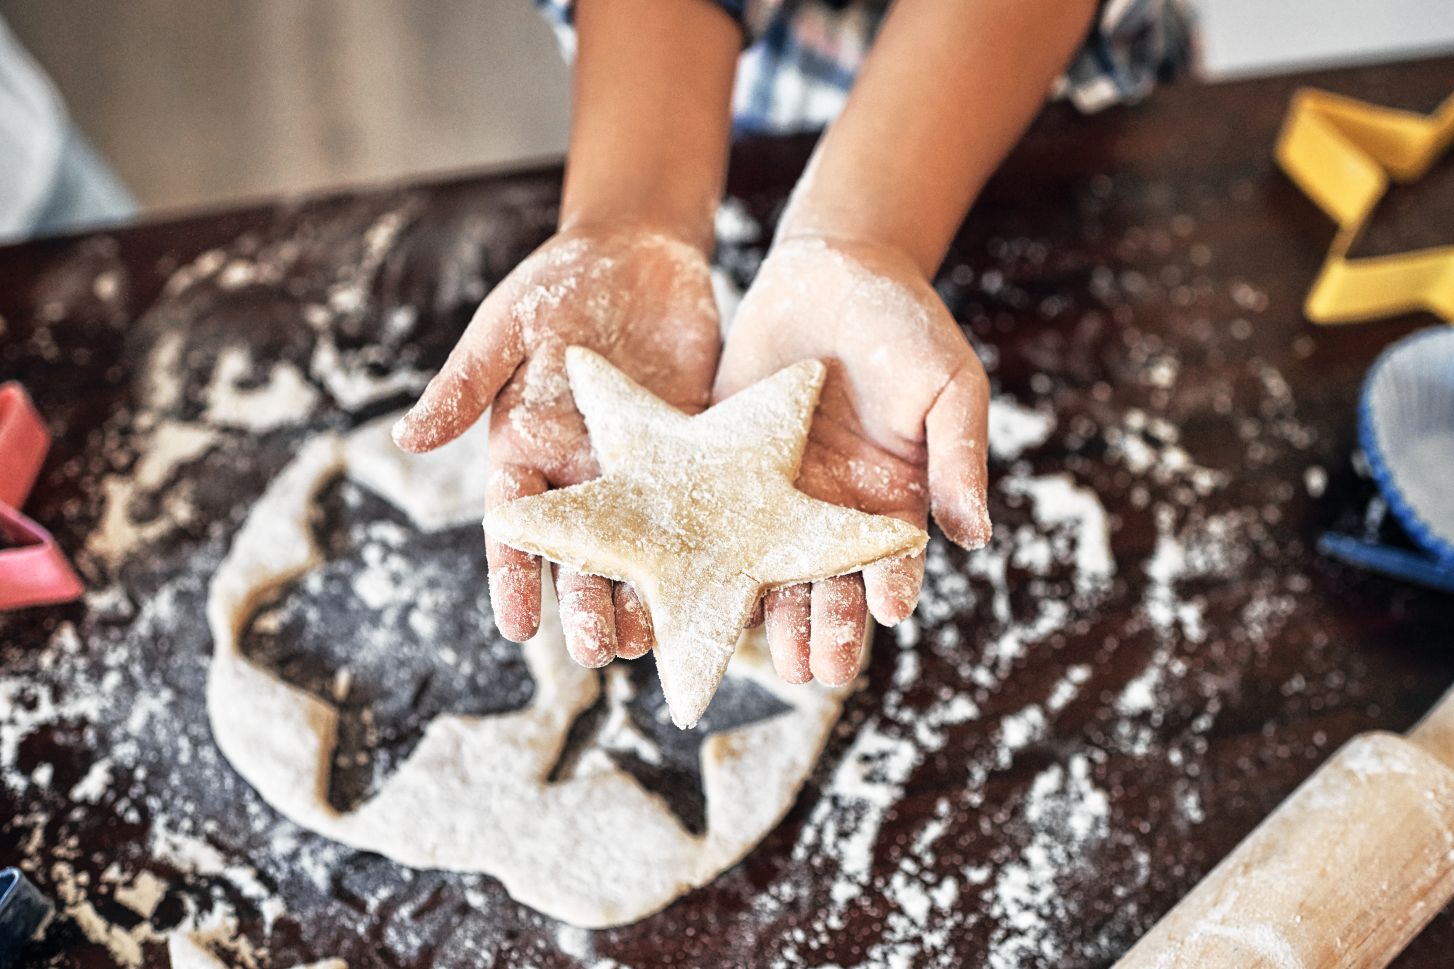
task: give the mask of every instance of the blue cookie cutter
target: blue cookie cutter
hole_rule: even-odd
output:
[[[52,903],[37,890],[18,868],[11,867],[0,871],[0,969],[11,965],[44,924],[53,911]]]
[[[1391,512],[1419,552],[1343,534],[1325,534],[1318,545],[1324,553],[1360,567],[1454,593],[1454,329],[1439,327],[1414,333],[1388,347],[1375,362],[1365,379],[1358,414],[1358,436],[1373,478]]]

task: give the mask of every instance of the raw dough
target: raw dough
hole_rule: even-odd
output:
[[[784,685],[773,672],[760,635],[745,635],[730,666],[732,674],[753,680],[791,708],[778,716],[708,737],[701,750],[707,826],[701,837],[687,832],[667,805],[608,760],[598,771],[553,783],[546,781],[573,721],[598,695],[600,675],[569,660],[548,587],[539,635],[523,647],[536,688],[532,702],[522,710],[486,717],[447,715],[436,718],[411,756],[372,797],[347,814],[331,809],[326,796],[338,714],[330,703],[284,682],[240,654],[240,635],[259,599],[319,562],[308,524],[314,495],[340,473],[374,490],[423,528],[457,526],[473,519],[484,502],[486,421],[462,439],[430,455],[410,456],[395,449],[387,434],[396,414],[364,426],[346,437],[325,434],[310,441],[260,498],[210,583],[207,617],[215,643],[206,696],[214,736],[225,756],[266,801],[298,825],[359,849],[378,852],[408,866],[489,873],[500,879],[515,898],[547,914],[585,928],[638,921],[743,858],[789,809],[840,712],[846,689]]]
[[[172,933],[167,940],[167,950],[171,969],[230,969],[229,964],[208,950],[204,934]],[[327,959],[318,962],[297,966],[293,969],[348,969],[347,963],[340,959]]]
[[[764,589],[851,573],[876,560],[919,552],[928,540],[925,531],[895,518],[868,514],[812,498],[793,487],[826,368],[813,359],[784,369],[693,417],[661,401],[593,351],[573,346],[566,351],[566,366],[575,403],[585,420],[603,475],[586,483],[512,501],[492,510],[484,524],[491,538],[585,572],[631,582],[649,610],[657,642],[654,651],[663,691],[674,722],[685,729],[699,722],[725,673],[739,636]]]

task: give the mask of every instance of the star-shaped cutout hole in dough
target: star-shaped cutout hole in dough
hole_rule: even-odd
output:
[[[607,763],[632,776],[642,787],[660,797],[689,833],[700,836],[707,831],[707,797],[702,770],[704,746],[710,737],[744,728],[785,713],[792,708],[748,677],[728,675],[707,712],[693,730],[676,730],[670,723],[659,685],[645,660],[621,660],[599,671],[601,689],[596,701],[578,715],[567,736],[560,755],[548,778],[552,781],[582,776]]]
[[[571,346],[565,357],[574,402],[584,418],[603,475],[592,481],[499,505],[486,516],[485,530],[494,540],[585,572],[631,583],[646,605],[653,623],[658,674],[673,722],[682,729],[695,725],[710,703],[756,602],[766,589],[851,573],[874,561],[918,552],[928,540],[925,531],[897,519],[869,514],[812,498],[793,487],[826,371],[821,361],[809,360],[788,367],[695,416],[675,410],[591,350]]]
[[[368,800],[414,751],[432,721],[446,713],[481,717],[514,712],[529,704],[535,687],[520,648],[499,638],[476,577],[485,564],[476,529],[468,525],[423,531],[386,499],[345,476],[321,488],[314,499],[309,529],[322,561],[264,595],[240,634],[242,654],[288,683],[332,702],[339,716],[326,794],[332,808],[351,812]]]

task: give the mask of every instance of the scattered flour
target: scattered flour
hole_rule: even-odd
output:
[[[268,930],[285,909],[283,903],[259,878],[257,870],[249,865],[230,861],[216,848],[200,837],[170,830],[154,821],[152,835],[152,851],[153,857],[174,867],[180,871],[194,875],[220,877],[230,883],[243,897],[256,904]]]
[[[1024,802],[1023,817],[1031,832],[1030,840],[1018,857],[998,870],[986,894],[991,916],[996,920],[986,964],[989,969],[1021,969],[1028,966],[1057,965],[1076,956],[1058,943],[1056,932],[1072,915],[1058,883],[1077,870],[1094,869],[1092,849],[1107,836],[1109,809],[1107,795],[1090,780],[1090,763],[1084,755],[1076,754],[1065,765],[1054,764],[1036,777]]]
[[[70,789],[69,796],[71,800],[80,803],[95,803],[104,795],[112,780],[110,759],[102,757],[94,761],[85,776]]]
[[[162,421],[143,434],[134,466],[129,474],[112,474],[102,480],[103,508],[99,525],[87,539],[86,550],[104,561],[114,562],[137,546],[152,542],[192,519],[194,512],[189,495],[189,483],[176,480],[181,468],[205,455],[219,441],[219,435],[209,428],[173,421]],[[133,515],[133,504],[138,498],[164,493],[162,513],[147,519],[137,520]]]
[[[167,882],[149,871],[142,870],[131,881],[118,885],[113,891],[113,898],[146,920],[155,914],[157,907],[165,896],[169,886]]]
[[[1105,465],[1034,478],[1017,466],[995,486],[1009,501],[990,546],[968,554],[932,543],[919,613],[887,638],[890,674],[881,694],[864,701],[795,830],[791,865],[753,901],[752,918],[778,967],[821,966],[846,927],[880,924],[862,950],[835,956],[841,966],[959,966],[971,938],[991,969],[1070,964],[1085,957],[1072,943],[1082,886],[1102,878],[1107,857],[1144,861],[1131,819],[1113,812],[1111,759],[1172,779],[1165,823],[1196,826],[1208,808],[1201,767],[1209,733],[1251,661],[1298,613],[1300,575],[1264,574],[1280,558],[1265,517],[1292,493],[1257,506],[1226,507],[1227,470],[1197,464],[1166,405],[1199,365],[1132,327],[1131,305],[1157,289],[1217,330],[1208,339],[1246,347],[1269,298],[1247,283],[1209,295],[1194,271],[1214,256],[1191,245],[1184,276],[1135,267],[1093,269],[1092,288],[1121,329],[1143,407],[1120,407],[1120,384],[1091,394],[1106,410],[1068,417],[1050,380],[1032,383],[1033,409],[1001,393],[990,409],[994,457],[1012,463],[1046,443],[1105,443]],[[110,575],[89,597],[83,626],[63,622],[13,670],[0,669],[0,784],[33,807],[11,819],[19,863],[47,883],[66,917],[122,966],[140,966],[160,945],[211,959],[187,965],[269,966],[261,942],[240,929],[239,909],[256,909],[273,925],[299,885],[333,893],[360,857],[304,838],[265,809],[248,810],[258,855],[223,849],[215,831],[190,826],[198,808],[184,782],[190,770],[220,771],[216,754],[169,718],[179,692],[196,684],[182,658],[160,678],[142,674],[139,641],[166,641],[197,610],[184,574],[141,597]],[[183,338],[163,333],[139,382],[140,406],[102,444],[131,460],[93,470],[106,505],[86,548],[103,564],[138,560],[152,544],[191,522],[197,506],[186,466],[258,429],[283,427],[282,411],[356,410],[423,385],[425,373],[344,346],[336,327],[361,319],[393,242],[414,217],[408,205],[375,219],[363,234],[362,258],[343,270],[307,316],[319,339],[306,362],[258,367],[246,350],[223,350],[203,398],[187,402]],[[1245,374],[1262,395],[1254,407],[1223,408],[1248,468],[1300,454],[1288,483],[1317,499],[1327,485],[1285,377],[1267,361],[1253,360]],[[1062,299],[1027,294],[1016,269],[1052,259],[1044,239],[994,239],[990,269],[953,268],[952,287],[1077,324]],[[250,254],[229,249],[208,252],[174,274],[162,299],[180,297],[207,279],[226,292],[276,283],[297,257],[281,247]],[[151,837],[96,877],[72,851],[67,818],[79,810],[150,827]],[[762,229],[734,200],[718,214],[718,233],[734,265],[716,281],[721,302],[749,272]],[[1155,528],[1151,554],[1117,563],[1111,540],[1117,528],[1099,498],[1125,492]],[[88,749],[106,749],[79,777],[30,753],[32,735],[105,727]],[[1059,668],[1056,649],[1069,637],[1097,636],[1118,566],[1136,628],[1105,631],[1103,652]],[[603,743],[648,761],[654,749],[620,712],[631,682],[609,676]],[[597,969],[621,966],[596,952],[610,937],[548,927],[562,955]],[[400,565],[384,555],[358,592],[384,608],[406,608],[389,589]],[[1286,687],[1297,698],[1331,702],[1349,691],[1336,668]],[[1118,259],[1129,262],[1179,243],[1142,229],[1113,240]],[[383,923],[406,895],[371,886],[356,898],[361,920]],[[1213,612],[1202,600],[1204,580],[1243,576],[1235,603]],[[930,817],[900,810],[920,771],[934,774]],[[1119,684],[1101,674],[1100,662],[1137,649]],[[1177,704],[1190,718],[1181,732],[1152,729]],[[478,884],[460,889],[477,911],[499,899]],[[416,931],[406,906],[387,930],[390,940]],[[995,787],[1016,767],[1032,775],[1008,795]],[[828,904],[804,921],[800,906],[825,886]],[[1144,865],[1116,869],[1132,890],[1149,876]],[[1232,304],[1231,323],[1203,306],[1209,298]],[[158,735],[172,735],[163,763],[150,758]],[[238,858],[290,859],[259,871]],[[69,670],[61,690],[48,673]],[[777,939],[774,918],[793,924]]]
[[[991,455],[1001,460],[1010,461],[1019,457],[1026,451],[1044,444],[1050,437],[1057,425],[1052,411],[1027,408],[1008,396],[1001,394],[991,399],[988,414],[989,440]]]
[[[1110,545],[1110,531],[1105,509],[1093,490],[1076,485],[1069,475],[1055,474],[1040,477],[1007,479],[1006,486],[1010,493],[1029,497],[1034,505],[1036,519],[1042,528],[1069,526],[1072,534],[1078,587],[1082,592],[1089,592],[1108,581],[1115,572],[1115,564]]]
[[[247,386],[246,381],[256,367],[250,350],[241,345],[228,345],[219,355],[206,396],[205,419],[212,424],[259,434],[306,420],[316,407],[321,396],[296,367],[286,362],[273,363],[267,370],[267,378],[255,386]]]
[[[714,223],[717,240],[722,244],[736,246],[748,245],[761,240],[763,233],[761,225],[754,219],[740,199],[729,196],[723,198],[716,211]]]
[[[136,491],[153,491],[169,483],[174,474],[184,465],[202,456],[218,441],[219,435],[213,430],[204,426],[168,420],[157,425],[149,437],[146,449],[141,452],[132,471],[132,485]]]
[[[1327,471],[1319,465],[1310,465],[1304,471],[1304,482],[1308,495],[1315,499],[1320,498],[1326,489],[1327,483]]]
[[[389,369],[381,374],[374,374],[368,366],[346,363],[331,333],[321,334],[310,363],[310,371],[339,405],[348,411],[357,411],[377,402],[402,394],[416,395],[427,383],[429,376],[427,372],[407,367]]]

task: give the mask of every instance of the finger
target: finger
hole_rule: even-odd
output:
[[[809,660],[810,638],[810,607],[811,587],[807,582],[768,591],[763,597],[766,636],[774,667],[783,681],[794,684],[805,683],[812,679]]]
[[[473,424],[488,407],[516,368],[523,354],[517,330],[507,313],[500,313],[495,300],[487,299],[481,305],[440,371],[428,384],[419,399],[391,430],[395,443],[404,450],[417,453],[432,450],[456,438]]]
[[[868,610],[875,620],[885,626],[894,626],[908,617],[913,611],[917,602],[924,573],[925,557],[922,551],[916,554],[872,563],[863,569],[863,579]]]
[[[810,668],[814,677],[829,686],[841,686],[847,684],[858,674],[867,613],[862,575],[856,573],[813,582],[811,601]]]
[[[617,633],[610,581],[604,577],[584,574],[564,566],[556,566],[554,572],[561,622],[568,653],[580,665],[590,668],[604,667],[617,655]]]
[[[765,606],[766,596],[761,596],[757,601],[747,623],[747,628],[751,629],[762,625],[765,620]]]
[[[541,597],[540,559],[492,539],[486,534],[486,550],[489,594],[496,624],[502,635],[515,642],[525,642],[538,631]],[[546,489],[546,481],[539,472],[519,464],[503,464],[493,469],[487,482],[486,495],[486,510],[514,499],[541,493]]]
[[[991,530],[987,506],[987,444],[988,384],[979,362],[971,356],[943,388],[928,412],[925,424],[928,453],[928,475],[930,498],[934,517],[947,537],[960,546],[971,549],[981,547],[990,540]]]
[[[617,640],[616,656],[625,659],[635,659],[649,652],[654,644],[654,633],[648,611],[631,585],[625,582],[614,583],[613,594]]]

